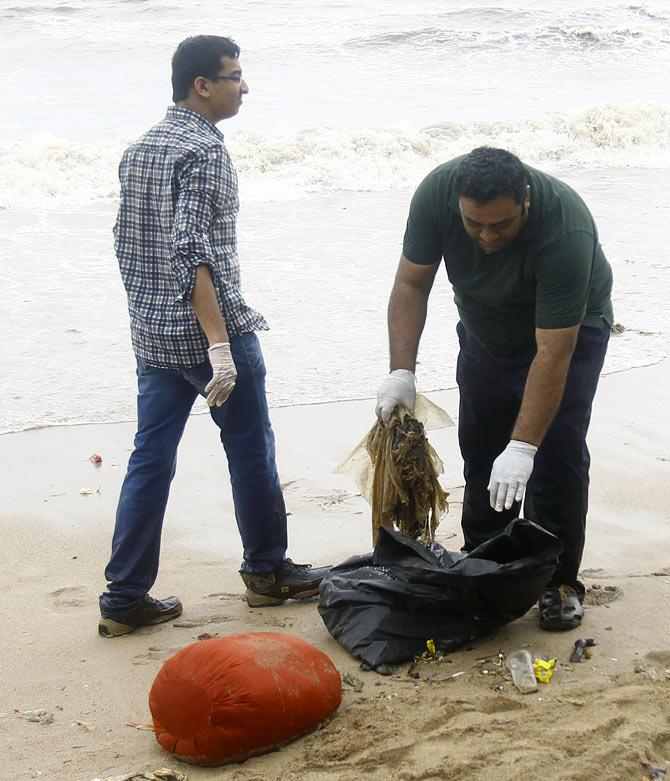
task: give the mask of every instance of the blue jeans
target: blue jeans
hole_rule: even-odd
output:
[[[118,504],[111,559],[104,572],[109,588],[100,598],[100,605],[105,614],[121,618],[132,612],[154,584],[158,571],[162,526],[172,479],[175,473],[177,449],[193,404],[198,394],[202,395],[213,373],[209,361],[181,371],[148,366],[138,359],[138,428]],[[270,572],[283,560],[287,546],[286,512],[275,461],[275,444],[265,394],[265,366],[259,342],[254,332],[231,337],[231,350],[237,371],[236,386],[223,406],[210,408],[211,417],[220,429],[220,437],[228,460],[236,518],[243,545],[244,559],[241,572]]]
[[[602,329],[581,326],[569,370],[561,404],[536,454],[533,472],[527,486],[524,503],[524,517],[534,521],[558,537],[564,548],[550,585],[575,585],[584,547],[588,496],[590,457],[586,441],[593,400],[606,353],[610,329],[604,324]],[[457,379],[460,394],[459,417],[459,442],[464,462],[465,489],[461,522],[465,541],[465,550],[470,550],[502,531],[509,522],[520,515],[520,503],[514,503],[511,509],[497,512],[490,507],[487,487],[493,462],[508,444],[519,411],[528,372],[536,352],[535,346],[506,356],[490,352],[459,324],[457,328],[460,344],[457,368]]]

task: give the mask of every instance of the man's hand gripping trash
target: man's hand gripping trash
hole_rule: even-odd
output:
[[[504,509],[510,509],[515,501],[521,501],[533,468],[537,446],[517,440],[511,440],[505,449],[494,461],[488,486],[490,506],[499,513]],[[404,406],[410,413],[414,412],[416,397],[416,377],[412,371],[404,369],[395,369],[385,378],[379,387],[377,395],[376,414],[383,424],[387,425],[394,409],[398,406]]]
[[[393,411],[398,406],[404,406],[413,415],[416,401],[416,378],[412,371],[404,369],[395,369],[384,380],[378,389],[376,406],[375,411],[377,416],[386,427]]]

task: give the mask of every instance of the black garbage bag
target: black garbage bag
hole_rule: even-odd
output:
[[[424,651],[429,638],[443,651],[453,650],[525,614],[536,601],[554,572],[562,546],[556,537],[529,520],[515,519],[502,532],[467,554],[450,552],[437,543],[427,544],[404,536],[396,531],[382,528],[373,553],[353,557],[329,571],[320,587],[319,613],[332,636],[354,656],[372,667],[403,662]]]

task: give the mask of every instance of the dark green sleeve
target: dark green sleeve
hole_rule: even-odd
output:
[[[580,324],[584,318],[588,302],[594,255],[597,240],[592,233],[585,231],[577,231],[555,241],[540,251],[536,260],[537,295],[536,302],[536,327],[548,329],[566,328]]]
[[[413,263],[427,265],[439,262],[442,258],[442,238],[441,231],[435,216],[437,212],[436,201],[438,197],[435,179],[429,175],[421,182],[412,199],[403,242],[403,255]]]

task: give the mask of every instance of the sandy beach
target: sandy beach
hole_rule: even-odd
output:
[[[187,428],[165,524],[161,570],[154,595],[179,594],[186,608],[180,620],[109,641],[97,636],[98,597],[110,544],[115,506],[134,431],[134,423],[39,429],[0,437],[3,563],[0,573],[0,651],[5,667],[0,686],[0,779],[94,779],[171,767],[194,779],[411,779],[648,779],[670,769],[670,428],[666,422],[670,362],[602,378],[589,437],[593,462],[590,523],[582,574],[588,588],[586,617],[582,629],[558,635],[539,631],[535,610],[497,633],[439,661],[420,663],[418,680],[408,677],[406,664],[389,677],[359,672],[357,663],[329,636],[312,601],[253,611],[246,606],[237,570],[241,556],[224,459],[215,428],[207,416],[193,416]],[[346,686],[342,706],[329,725],[277,751],[239,764],[211,770],[183,765],[160,749],[151,731],[135,727],[150,722],[147,693],[164,659],[198,638],[258,630],[294,633],[325,651],[340,670],[362,678],[361,692]],[[290,555],[297,561],[332,564],[369,549],[369,509],[350,480],[331,472],[372,424],[373,403],[369,400],[272,409],[280,471],[290,515]],[[450,490],[451,509],[438,530],[438,540],[454,551],[460,547],[461,464],[454,428],[435,432],[430,438],[447,467],[442,483]],[[497,656],[523,648],[559,659],[552,682],[526,697],[517,692]],[[574,641],[581,636],[595,639],[592,658],[577,665],[567,663]],[[448,390],[430,397],[453,415],[457,412],[457,392]],[[54,716],[50,723],[30,722],[25,713],[40,709]],[[88,460],[93,452],[104,458],[99,468]]]

